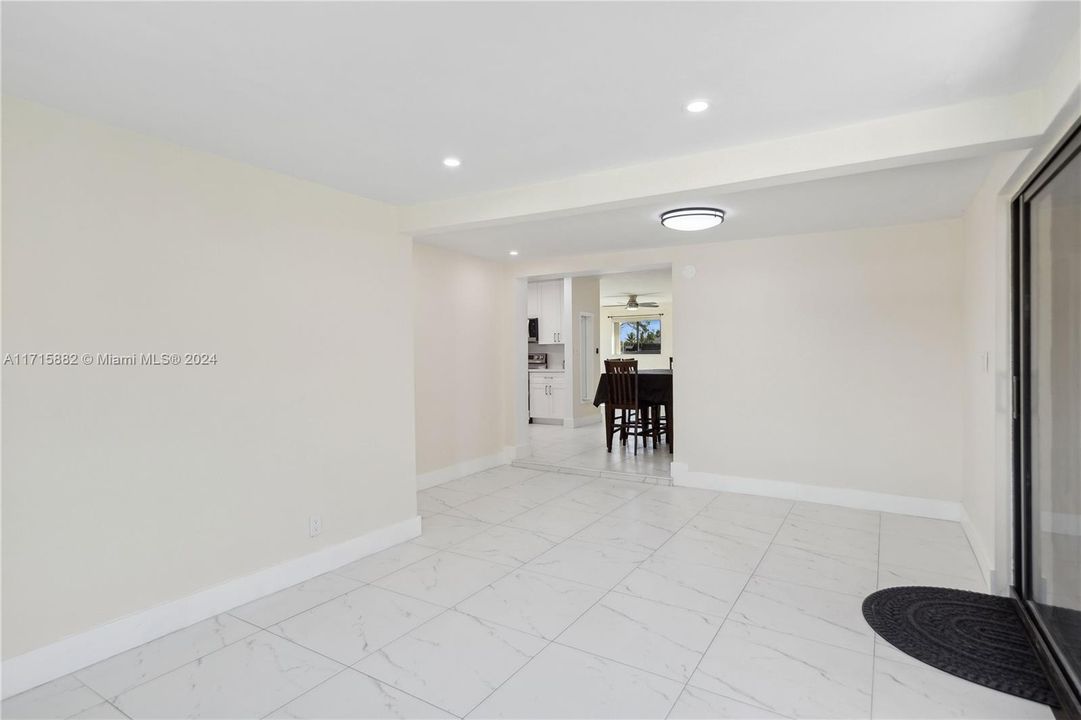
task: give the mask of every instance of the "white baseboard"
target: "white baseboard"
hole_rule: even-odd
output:
[[[993,557],[982,537],[970,518],[966,508],[962,504],[960,523],[972,549],[977,561],[984,579],[989,589],[994,589],[995,571]]]
[[[374,553],[419,536],[421,532],[421,518],[417,516],[353,539],[221,584],[182,598],[124,617],[2,662],[3,697],[7,698],[163,636],[271,593],[276,592]]]
[[[797,482],[747,478],[694,471],[690,471],[686,463],[672,462],[671,467],[673,485],[758,495],[902,514],[957,521],[961,519],[962,508],[959,502],[889,494],[862,490],[805,484]]]
[[[517,447],[507,446],[498,453],[461,462],[426,473],[417,476],[417,489],[421,490],[436,486],[468,475],[502,465],[508,464],[520,457],[525,457],[521,453],[528,453],[530,447],[526,446]]]

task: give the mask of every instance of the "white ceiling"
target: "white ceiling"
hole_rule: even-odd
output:
[[[4,92],[375,199],[406,204],[471,194],[846,124],[1039,86],[1078,24],[1079,3],[1000,2],[918,3],[677,3],[673,2],[531,3],[11,3],[1,4]],[[713,108],[699,116],[683,112],[683,103],[698,96],[712,100]],[[464,165],[453,171],[440,164],[444,155],[460,155]]]
[[[638,294],[640,301],[664,303],[672,303],[672,285],[671,268],[600,276],[601,305],[626,304],[628,294]]]
[[[519,250],[519,259],[659,247],[902,224],[958,217],[962,215],[991,167],[994,158],[984,157],[912,166],[725,194],[691,195],[616,209],[431,235],[419,241],[489,258],[507,260],[509,250]],[[691,233],[668,230],[659,224],[660,212],[675,207],[705,205],[726,210],[725,223],[713,229]]]

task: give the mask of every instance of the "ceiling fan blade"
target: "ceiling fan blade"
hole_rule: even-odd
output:
[[[640,302],[638,307],[650,307],[654,308],[659,307],[659,304],[654,302]]]

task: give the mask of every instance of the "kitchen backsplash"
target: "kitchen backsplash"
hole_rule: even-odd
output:
[[[548,369],[565,369],[564,363],[565,353],[565,346],[561,344],[552,345],[544,344],[528,343],[528,352],[533,353],[540,352],[547,353]]]

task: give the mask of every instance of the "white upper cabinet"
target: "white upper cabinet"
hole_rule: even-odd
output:
[[[562,279],[530,283],[530,297],[532,297],[533,287],[536,286],[537,294],[537,315],[530,317],[537,317],[539,321],[539,333],[538,342],[542,344],[563,344],[562,330],[564,289],[564,283]]]

